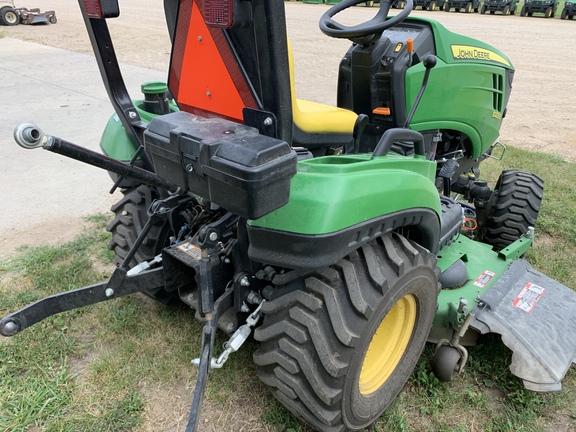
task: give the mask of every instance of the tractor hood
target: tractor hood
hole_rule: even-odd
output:
[[[437,21],[421,18],[410,18],[414,20],[425,21],[431,25],[436,43],[437,57],[446,63],[470,62],[471,61],[489,65],[498,65],[511,70],[515,70],[511,62],[507,56],[497,49],[490,45],[475,39],[452,32],[447,29]]]

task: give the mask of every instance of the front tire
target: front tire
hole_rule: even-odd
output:
[[[438,290],[436,258],[425,249],[396,234],[388,234],[364,246],[335,264],[306,278],[296,290],[265,303],[263,325],[255,331],[255,338],[263,344],[254,354],[254,361],[259,367],[259,377],[294,415],[320,431],[359,431],[372,424],[386,409],[399,393],[412,372],[422,352],[435,314]]]
[[[492,213],[487,222],[484,233],[483,240],[498,250],[504,249],[525,234],[529,228],[535,226],[539,212],[543,195],[544,183],[540,177],[533,173],[526,171],[511,169],[502,172],[495,187],[494,196],[495,201],[492,205]]]

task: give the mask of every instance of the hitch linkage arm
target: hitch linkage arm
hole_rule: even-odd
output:
[[[0,320],[0,336],[12,336],[52,315],[73,309],[140,292],[153,290],[164,286],[165,279],[162,267],[129,275],[129,264],[151,227],[154,220],[166,218],[170,211],[180,205],[181,196],[173,195],[161,200],[155,200],[148,211],[149,217],[148,221],[129,251],[123,263],[117,267],[108,281],[50,296],[36,302]],[[43,138],[36,135],[35,130],[24,129],[22,133],[31,135],[30,139],[34,137],[41,143],[35,143],[34,147],[42,146]],[[50,138],[45,140],[50,142],[54,138]]]
[[[22,123],[15,128],[14,133],[14,139],[18,145],[26,149],[43,148],[50,151],[91,165],[149,185],[167,190],[174,193],[178,188],[171,183],[157,176],[153,172],[130,165],[109,157],[56,137],[46,134],[37,126],[31,123]]]
[[[124,278],[121,285],[111,288],[109,282],[104,282],[50,296],[31,304],[0,320],[0,335],[8,337],[18,333],[50,316],[66,311],[128,295],[149,290],[163,286],[164,280],[162,267],[133,276]]]

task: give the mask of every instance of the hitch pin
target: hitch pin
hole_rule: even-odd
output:
[[[245,342],[249,336],[253,327],[257,324],[261,316],[260,311],[266,300],[263,299],[254,312],[246,319],[246,323],[237,329],[236,331],[224,345],[224,350],[220,356],[217,359],[213,357],[211,359],[211,368],[214,369],[221,368],[227,360],[230,354],[237,351]],[[192,364],[196,366],[200,365],[200,358],[196,358],[192,360]]]
[[[162,254],[159,254],[151,260],[149,261],[145,261],[140,263],[134,267],[127,271],[126,275],[129,276],[133,276],[138,274],[150,268],[154,264],[162,262]]]

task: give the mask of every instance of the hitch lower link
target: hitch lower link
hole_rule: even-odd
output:
[[[149,219],[122,264],[117,267],[108,281],[49,296],[27,306],[0,320],[0,335],[7,337],[13,336],[25,329],[55,314],[140,292],[150,291],[164,286],[164,276],[162,266],[151,270],[143,271],[143,266],[136,271],[128,271],[128,264],[132,259],[155,221],[159,218],[165,218],[171,209],[179,205],[177,194],[164,199],[154,201],[149,210]],[[161,259],[155,258],[156,263]]]

